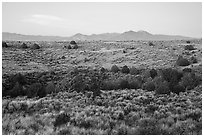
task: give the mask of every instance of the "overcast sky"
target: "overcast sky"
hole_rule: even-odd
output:
[[[36,3],[10,3],[12,2],[6,3],[4,1],[2,9],[2,17],[3,19],[2,24],[2,28],[3,32],[11,32],[23,34],[40,35],[48,35],[69,36],[73,35],[77,33],[88,34],[95,34],[111,32],[117,32],[122,33],[122,32],[131,30],[135,31],[144,30],[154,34],[160,34],[181,35],[195,37],[202,37],[202,6],[201,2],[199,3],[152,3],[97,3],[78,3],[69,3],[71,2],[63,3],[55,3],[51,2],[43,3],[40,2]]]

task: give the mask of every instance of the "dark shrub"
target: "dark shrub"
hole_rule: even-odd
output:
[[[13,87],[12,85],[13,85],[17,82],[22,85],[23,85],[27,84],[27,80],[25,76],[20,73],[16,73],[18,74],[11,75],[9,78],[9,82],[13,83],[10,85]]]
[[[62,125],[65,124],[70,121],[70,116],[69,115],[64,113],[60,113],[60,114],[56,116],[58,117],[56,117],[54,122],[53,123],[54,127],[57,127]]]
[[[77,49],[78,47],[77,43],[76,45],[75,43],[73,46],[73,49]]]
[[[12,88],[9,92],[8,90],[8,95],[11,97],[15,97],[19,96],[24,95],[24,94],[23,90],[22,85],[19,84],[19,82],[16,82],[13,88],[13,90]]]
[[[164,78],[163,80],[162,76],[158,76],[153,79],[153,80],[155,87],[156,88],[157,88],[164,82]]]
[[[100,94],[101,93],[100,90],[103,85],[101,84],[104,82],[102,82],[106,77],[104,73],[100,73],[99,71],[89,70],[88,69],[78,70],[76,68],[76,71],[72,71],[61,81],[57,84],[56,89],[57,92],[70,92],[75,91],[79,93],[79,92],[84,93],[87,91],[92,91],[93,93],[93,97]]]
[[[129,84],[127,80],[125,79],[120,79],[120,87],[121,89],[125,89],[129,88]]]
[[[100,70],[103,74],[106,70],[103,66]]]
[[[38,96],[41,97],[47,96],[46,95],[45,89],[43,85],[39,83],[35,83],[31,85],[30,86],[27,91],[27,96],[30,98]]]
[[[183,73],[188,73],[192,72],[192,69],[190,68],[185,68],[181,71],[183,71]]]
[[[116,73],[120,71],[120,69],[115,65],[114,64],[111,68],[111,72],[112,72]]]
[[[180,66],[186,66],[190,65],[190,63],[187,59],[182,57],[183,56],[179,56],[176,62],[177,65]]]
[[[27,44],[24,43],[19,47],[24,49],[28,48]]]
[[[102,84],[101,89],[104,90],[116,90],[120,88],[120,84],[119,80],[106,80],[102,82]]]
[[[126,65],[122,67],[121,72],[127,74],[131,71],[129,70],[128,65],[127,67]]]
[[[36,44],[34,44],[29,48],[34,49],[40,49],[40,46],[39,45],[35,43]]]
[[[77,43],[75,41],[71,41],[70,44],[74,44],[73,45]]]
[[[147,82],[150,78],[151,80],[150,70],[148,69],[144,70],[143,69],[142,75],[144,83],[145,82]]]
[[[129,88],[132,89],[139,89],[141,87],[139,81],[137,80],[130,80],[128,81],[129,85]]]
[[[149,42],[148,44],[149,46],[153,46],[155,45],[151,42]]]
[[[188,42],[188,44],[192,42],[188,41],[190,40],[186,41],[187,44]]]
[[[172,92],[174,87],[174,86],[178,84],[178,83],[181,79],[183,75],[182,72],[180,72],[174,69],[170,68],[166,69],[163,69],[162,72],[161,70],[163,79],[169,83],[169,88]]]
[[[198,62],[196,57],[192,56],[190,59],[190,61],[193,65],[193,63],[197,63]]]
[[[177,83],[178,83],[178,82],[181,78],[183,76],[182,73],[176,70],[171,68],[166,68],[168,69],[162,69],[161,71],[162,77],[165,81],[169,82],[173,81]]]
[[[149,81],[147,82],[145,82],[143,86],[144,88],[145,89],[149,91],[154,91],[155,90],[155,86],[153,82]]]
[[[62,56],[61,59],[66,59],[66,57],[64,56]]]
[[[189,90],[192,89],[197,86],[201,84],[202,82],[202,76],[198,76],[193,73],[185,73],[181,80],[180,84]]]
[[[187,50],[195,50],[194,46],[192,45],[185,45],[184,49]]]
[[[52,82],[48,82],[46,87],[45,90],[46,94],[50,94],[55,92],[55,84]]]
[[[8,47],[7,43],[3,41],[2,42],[2,47]]]
[[[64,48],[71,49],[72,48],[71,45],[66,45],[68,46],[64,46]]]
[[[175,94],[179,94],[181,92],[185,92],[185,87],[181,85],[177,84],[179,85],[174,86],[172,92],[177,93]]]
[[[152,79],[155,79],[153,78],[157,76],[157,71],[155,69],[151,69],[150,71],[150,75]]]
[[[133,75],[138,75],[139,74],[139,70],[134,67],[131,67],[130,70],[130,74]]]
[[[156,88],[156,94],[169,94],[170,92],[170,91],[169,87],[168,82],[164,82]]]

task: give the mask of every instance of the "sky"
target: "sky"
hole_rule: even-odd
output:
[[[71,2],[23,2],[2,2],[2,32],[8,32],[17,33],[31,35],[38,35],[61,36],[70,36],[78,33],[87,34],[85,35],[104,33],[110,33],[115,32],[122,33],[129,30],[138,31],[142,30],[147,31],[153,34],[181,35],[186,36],[195,37],[199,38],[202,37],[202,3],[200,2],[195,3],[191,2],[174,2],[166,3],[152,2],[154,3],[147,2],[143,3],[135,2],[111,2],[113,3],[105,2],[98,2],[94,3],[88,2],[79,2],[75,3]]]

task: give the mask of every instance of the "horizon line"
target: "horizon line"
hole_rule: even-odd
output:
[[[135,32],[139,32],[143,31],[153,35],[163,35],[174,36],[178,36],[187,37],[195,39],[202,39],[202,36],[200,37],[186,36],[178,34],[173,35],[171,34],[157,34],[151,33],[147,31],[143,30],[133,31],[135,30],[127,30],[129,31],[119,32],[111,32],[97,33],[87,34],[83,34],[79,32],[71,35],[69,36],[55,35],[50,35],[52,34],[48,35],[34,34],[25,34],[14,32],[1,32],[4,33],[11,33],[21,35],[34,36],[38,36],[53,37],[71,37],[77,34],[80,34],[88,36],[95,35],[105,34],[110,33],[108,34],[115,33],[121,34],[123,33],[131,31]]]

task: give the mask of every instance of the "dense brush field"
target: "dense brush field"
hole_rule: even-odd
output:
[[[28,47],[32,42],[25,42],[28,46],[26,49],[22,48],[21,42],[17,42],[7,41],[8,47],[3,47],[2,56],[2,134],[43,135],[202,135],[202,61],[201,40],[188,41],[186,45],[181,45],[187,41],[172,41],[134,42],[103,43],[102,41],[96,42],[79,42],[79,49],[63,49],[64,42],[39,42],[40,49],[31,49]]]

